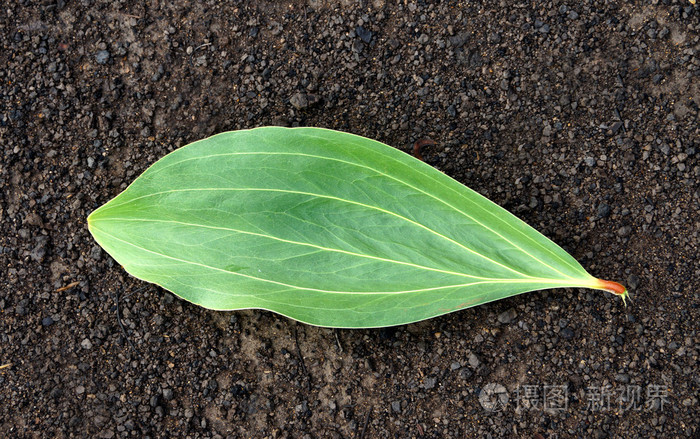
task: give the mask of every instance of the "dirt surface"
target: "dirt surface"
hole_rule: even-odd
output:
[[[698,437],[699,197],[700,11],[687,1],[426,2],[422,1],[244,1],[12,0],[0,7],[0,336],[0,438],[69,437],[472,438],[669,438]],[[331,330],[302,325],[265,311],[215,312],[201,309],[129,276],[92,241],[84,220],[91,211],[117,194],[159,157],[180,146],[218,132],[266,125],[319,126],[361,134],[410,152],[414,140],[429,137],[437,142],[422,152],[427,162],[504,206],[567,249],[595,276],[623,282],[635,300],[626,308],[610,294],[585,290],[557,290],[527,294],[412,325],[380,330]]]

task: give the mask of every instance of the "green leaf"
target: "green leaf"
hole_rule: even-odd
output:
[[[610,291],[625,298],[627,293],[621,285],[592,277],[565,251],[519,219],[477,193],[422,162],[384,144],[363,137],[325,129],[265,127],[224,133],[182,147],[155,163],[118,196],[92,213],[88,219],[89,228],[97,242],[133,276],[159,285],[186,300],[210,309],[229,310],[252,308],[267,309],[306,323],[321,326],[355,328],[380,327],[414,322],[529,291],[561,287],[584,287]]]

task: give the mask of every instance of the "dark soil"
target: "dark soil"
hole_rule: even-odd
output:
[[[351,1],[260,1],[10,0],[0,7],[0,267],[0,437],[186,437],[355,438],[396,437],[649,438],[698,437],[699,197],[700,11],[686,0],[501,2]],[[85,216],[118,193],[158,158],[178,147],[215,133],[265,125],[322,126],[375,138],[408,152],[416,139],[431,138],[437,142],[423,151],[424,160],[507,208],[570,251],[593,275],[626,283],[635,299],[628,308],[610,294],[586,290],[557,290],[524,295],[412,325],[381,330],[331,330],[301,325],[266,311],[212,312],[189,304],[157,288],[131,278],[98,247],[87,231]]]

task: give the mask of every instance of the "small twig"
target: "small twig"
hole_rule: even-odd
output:
[[[204,47],[210,46],[213,43],[209,42],[211,43],[205,43],[200,45],[193,49],[191,53],[189,58],[189,62],[191,66],[194,66],[192,60],[195,53],[196,52],[200,49]]]
[[[0,365],[0,370],[3,369],[11,367],[14,364],[12,363],[5,363],[7,364]]]
[[[78,281],[74,281],[69,284],[55,290],[56,293],[65,291],[78,285],[79,285],[80,282]]]
[[[370,406],[366,414],[363,425],[362,429],[359,435],[359,439],[364,439],[364,438],[369,421],[371,412],[374,406]]]
[[[428,138],[423,138],[425,139],[420,139],[415,142],[413,146],[413,155],[418,159],[425,162],[425,161],[421,153],[421,148],[428,145],[433,145],[437,144],[433,140]]]
[[[129,344],[134,353],[138,355],[138,352],[132,342],[128,335],[121,319],[120,306],[120,296],[118,292],[114,294],[114,300],[116,304],[116,311],[118,323],[121,329],[123,336]]]
[[[339,338],[338,331],[337,329],[334,329],[335,340],[339,351],[342,355],[343,351],[343,348]]]
[[[137,289],[126,295],[122,295],[121,298],[125,300],[134,294],[144,291],[149,286],[144,286],[142,287]]]
[[[204,47],[210,46],[213,43],[206,43],[202,44],[193,49],[193,53],[198,50]]]
[[[311,388],[311,378],[305,365],[305,363],[301,352],[298,338],[297,327],[296,322],[293,328],[296,347],[297,352],[303,372],[307,379],[307,384],[309,391]]]

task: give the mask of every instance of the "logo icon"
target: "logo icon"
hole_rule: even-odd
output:
[[[496,383],[488,383],[481,389],[478,398],[481,405],[487,412],[494,412],[503,411],[509,400],[509,396],[507,390],[503,385]]]

